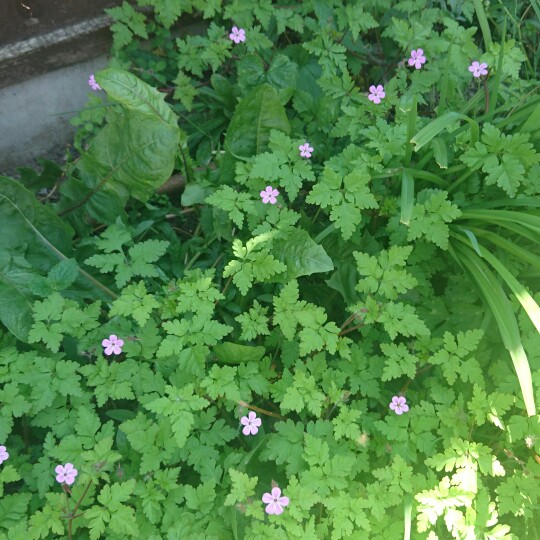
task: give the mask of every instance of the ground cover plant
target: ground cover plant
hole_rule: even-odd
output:
[[[75,119],[77,152],[63,169],[48,165],[42,174],[24,170],[20,180],[0,178],[0,263],[0,539],[164,539],[513,539],[540,538],[540,310],[537,303],[540,278],[540,98],[538,94],[538,2],[335,1],[282,2],[138,0],[110,10],[114,43],[110,67],[89,77],[90,104]]]

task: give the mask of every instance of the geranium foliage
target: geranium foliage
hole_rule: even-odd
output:
[[[89,106],[74,119],[76,151],[62,171],[50,167],[41,174],[21,170],[21,179],[0,178],[0,540],[76,539],[335,540],[540,538],[540,314],[538,289],[540,270],[540,114],[537,4],[371,0],[334,2],[133,0],[111,9],[113,45],[110,67],[88,76]]]

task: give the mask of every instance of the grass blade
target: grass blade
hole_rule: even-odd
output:
[[[534,416],[536,411],[530,366],[522,344],[518,325],[509,300],[493,273],[472,249],[463,245],[458,242],[454,242],[454,254],[466,269],[472,281],[477,285],[482,297],[492,312],[499,328],[504,345],[510,353],[518,379],[528,416]]]
[[[469,236],[469,238],[475,251],[491,265],[495,271],[499,274],[509,287],[527,313],[539,333],[540,333],[540,308],[536,302],[521,283],[518,281],[500,260],[491,253],[487,248],[480,246],[475,237],[476,245]],[[457,234],[453,237],[466,244],[467,242],[464,238],[460,238]]]
[[[450,124],[459,119],[467,121],[470,125],[471,135],[470,145],[473,146],[478,141],[479,131],[479,127],[477,122],[464,114],[452,111],[444,114],[440,117],[433,120],[418,132],[411,140],[409,141],[415,145],[414,149],[416,152],[428,143]]]
[[[408,227],[412,214],[414,202],[414,178],[407,172],[403,171],[402,176],[401,203],[401,213],[400,222]]]
[[[487,18],[486,13],[483,6],[482,0],[473,0],[473,2],[477,17],[482,33],[484,39],[485,45],[486,50],[490,50],[492,46],[492,40],[489,25]]]

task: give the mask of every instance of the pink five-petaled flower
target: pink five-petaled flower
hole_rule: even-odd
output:
[[[1,447],[0,445],[0,464],[1,464],[9,458],[9,454],[7,451],[6,447],[2,445]]]
[[[264,204],[270,203],[274,205],[277,201],[276,197],[280,194],[278,190],[271,187],[272,186],[267,186],[266,189],[260,192],[260,195]]]
[[[238,27],[234,26],[233,26],[231,34],[229,36],[231,40],[237,44],[246,40],[245,31],[244,29],[239,29]]]
[[[381,99],[385,97],[385,94],[384,89],[382,85],[378,85],[378,86],[373,85],[369,87],[370,94],[368,95],[368,99],[378,105],[381,101]]]
[[[278,515],[284,512],[283,508],[289,504],[289,498],[281,495],[281,489],[277,486],[272,488],[271,493],[264,493],[262,500],[267,505],[265,510],[267,514],[274,514]]]
[[[262,420],[256,416],[256,412],[250,411],[247,416],[243,416],[240,421],[244,427],[242,431],[244,435],[248,435],[252,434],[253,435],[257,434],[258,430],[262,423]]]
[[[77,469],[74,468],[73,464],[69,463],[66,463],[65,466],[59,465],[56,466],[55,471],[57,474],[56,479],[58,483],[70,485],[73,484],[78,473]]]
[[[426,62],[426,57],[424,56],[423,49],[419,48],[419,49],[411,51],[411,56],[408,60],[409,67],[414,65],[416,69],[421,69],[422,65]]]
[[[487,69],[488,65],[487,63],[480,63],[477,61],[473,61],[471,65],[468,69],[471,73],[472,71],[473,76],[477,78],[481,76],[487,75],[488,73]]]
[[[409,407],[406,403],[406,398],[402,396],[393,396],[392,401],[389,405],[390,409],[394,411],[397,415],[402,415],[404,411],[405,412],[409,411]]]
[[[102,346],[105,347],[104,353],[107,355],[116,354],[121,354],[122,350],[121,348],[124,344],[124,340],[120,339],[115,335],[110,335],[109,339],[104,339],[102,342]]]
[[[88,80],[88,83],[92,89],[93,90],[95,91],[100,90],[102,89],[95,79],[94,74],[91,74]]]
[[[300,145],[299,148],[301,157],[310,158],[312,153],[314,149],[308,144],[310,143],[305,143],[304,145]]]

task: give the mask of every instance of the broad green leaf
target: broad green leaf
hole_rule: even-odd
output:
[[[60,259],[66,261],[68,255],[72,255],[71,238],[74,231],[59,219],[50,208],[40,204],[33,194],[16,181],[9,178],[0,176],[0,229],[10,234],[0,234],[0,316],[0,320],[19,340],[26,341],[31,324],[31,311],[30,304],[35,298],[28,288],[29,283],[19,280],[17,276],[37,277],[50,271]]]
[[[170,177],[174,167],[179,141],[180,132],[178,128],[164,121],[157,113],[153,115],[125,108],[122,112],[111,115],[109,122],[91,142],[88,151],[82,154],[79,169],[83,178],[97,190],[101,187],[102,192],[112,192],[118,195],[121,202],[125,203],[130,196],[144,202]]]
[[[294,230],[284,238],[277,239],[273,244],[272,251],[280,261],[286,265],[287,269],[283,275],[279,275],[279,280],[283,282],[287,282],[298,277],[312,274],[332,271],[334,267],[332,260],[321,245],[317,244],[304,229],[299,228]]]
[[[30,297],[23,294],[15,287],[5,280],[5,276],[0,272],[0,320],[13,335],[18,339],[24,342],[28,341],[28,335],[33,323],[32,312],[32,305],[29,299]]]
[[[253,90],[238,104],[226,134],[225,143],[225,149],[237,158],[247,158],[266,150],[270,137],[270,130],[275,129],[289,134],[290,127],[284,107],[280,103],[277,91],[271,85],[263,84]]]
[[[132,74],[127,71],[117,69],[109,68],[96,73],[96,80],[112,99],[123,105],[125,108],[148,115],[155,119],[158,119],[174,128],[177,128],[177,120],[170,107],[164,100],[164,95],[155,88],[148,85]]]

